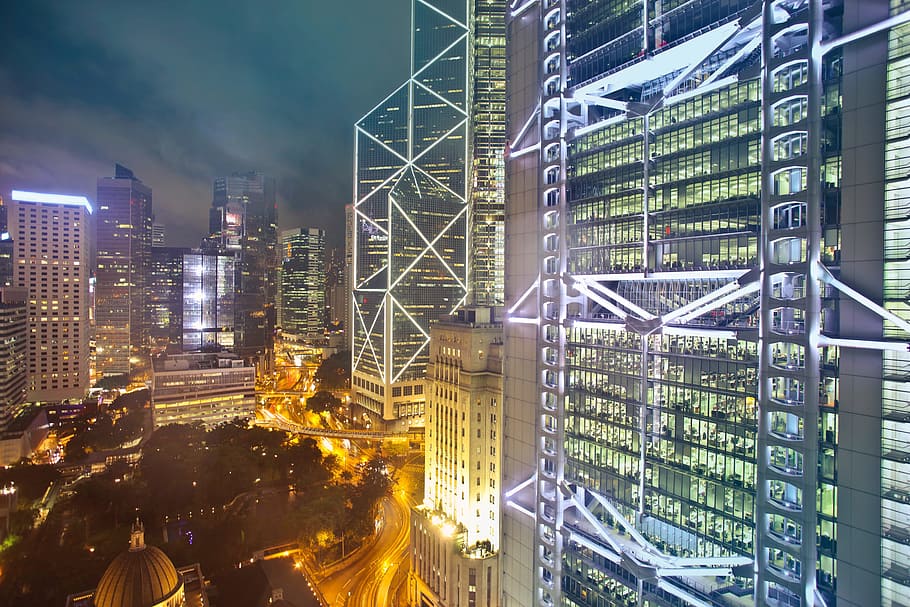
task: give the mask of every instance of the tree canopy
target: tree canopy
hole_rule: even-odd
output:
[[[345,389],[350,387],[351,369],[351,351],[342,351],[327,357],[316,371],[315,378],[321,389],[325,390],[334,389]]]

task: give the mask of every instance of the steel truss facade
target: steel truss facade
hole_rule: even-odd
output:
[[[427,362],[430,324],[462,306],[473,292],[479,294],[478,300],[492,305],[503,298],[496,285],[502,274],[502,192],[501,187],[504,109],[504,0],[414,0],[412,16],[412,62],[410,79],[356,124],[352,292],[353,314],[353,366],[355,403],[375,420],[403,420],[423,425],[423,378]]]
[[[533,541],[531,578],[504,579],[505,602],[531,600],[537,605],[734,605],[749,599],[758,605],[893,604],[910,585],[910,577],[898,562],[908,556],[901,515],[902,473],[910,458],[910,415],[894,404],[904,388],[884,383],[854,352],[897,369],[907,358],[910,316],[899,297],[890,302],[858,276],[860,239],[884,237],[886,252],[904,238],[879,220],[860,227],[856,206],[882,203],[855,199],[852,167],[842,170],[843,159],[856,160],[856,134],[843,115],[884,100],[885,91],[843,90],[863,68],[884,70],[885,59],[845,50],[891,33],[890,61],[897,65],[906,52],[900,27],[908,19],[902,5],[863,14],[859,3],[814,0],[740,1],[517,0],[510,5],[511,77],[506,260],[530,279],[521,285],[507,278],[505,453],[533,450],[533,470],[505,459],[503,569],[521,560],[523,546]],[[880,517],[849,510],[860,494],[841,468],[858,468],[873,457]],[[861,386],[878,386],[884,402],[871,408],[880,424],[857,439],[837,423],[865,419],[869,410],[854,403]],[[534,231],[539,264],[533,273],[519,260],[528,253],[509,236]],[[874,150],[897,167],[903,150],[892,118],[891,139]],[[509,356],[522,357],[533,342],[535,369],[510,379]],[[527,94],[527,60],[537,67],[537,99]],[[904,95],[896,84],[886,93],[895,118]],[[881,559],[864,574],[852,549]],[[509,428],[534,427],[534,441],[509,437]],[[867,581],[874,584],[876,600],[858,599]],[[898,185],[885,204],[903,208]],[[877,536],[860,540],[857,530],[868,528]],[[523,186],[536,171],[536,188]]]

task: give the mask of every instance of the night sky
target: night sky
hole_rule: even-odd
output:
[[[353,165],[353,124],[407,78],[410,16],[409,0],[191,0],[142,2],[87,0],[0,1],[0,195],[7,197],[13,188],[88,195],[94,201],[97,176],[112,176],[115,161],[128,166],[152,189],[156,221],[167,225],[167,245],[196,247],[207,228],[213,177],[257,168],[278,178],[280,227],[325,226],[331,245],[342,245],[343,205],[350,202]]]

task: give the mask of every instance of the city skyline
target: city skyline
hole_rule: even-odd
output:
[[[0,58],[0,605],[125,607],[141,594],[143,607],[378,607],[907,607],[910,584],[910,0],[398,0],[334,7],[283,0],[263,8],[239,0],[205,1],[184,10],[122,6],[87,0],[82,11],[40,0],[0,11],[0,36],[17,59]],[[73,187],[89,171],[95,190]]]
[[[388,3],[357,2],[357,18],[351,18],[350,5],[279,3],[262,10],[242,2],[219,4],[217,9],[204,3],[183,7],[174,37],[151,24],[176,21],[170,7],[105,6],[103,2],[84,3],[78,8],[52,3],[5,4],[0,10],[0,31],[7,49],[0,61],[0,193],[5,199],[13,188],[84,195],[94,200],[96,178],[107,174],[115,161],[133,168],[155,192],[157,220],[168,227],[168,246],[198,246],[197,232],[206,230],[212,178],[255,167],[277,177],[282,230],[311,224],[323,227],[330,246],[341,246],[343,206],[350,201],[353,145],[348,126],[396,81],[407,75],[407,42],[388,27],[374,27],[406,18],[410,3],[400,0]],[[355,39],[383,48],[386,59],[365,61],[349,41]],[[304,38],[289,28],[290,23],[321,23]]]

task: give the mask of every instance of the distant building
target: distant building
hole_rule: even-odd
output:
[[[184,256],[192,249],[176,247],[153,247],[151,255],[148,300],[150,323],[150,337],[153,345],[157,348],[164,348],[169,344],[182,344],[183,320],[183,278]]]
[[[350,293],[346,290],[347,283],[345,273],[344,253],[337,248],[332,248],[327,257],[325,281],[325,315],[326,327],[331,331],[345,327],[345,305]]]
[[[182,347],[184,351],[193,351],[212,347],[229,349],[235,347],[235,278],[235,254],[228,252],[214,252],[195,250],[183,253],[182,270]]]
[[[9,212],[9,230],[14,243],[14,285],[28,290],[28,401],[54,401],[69,398],[81,398],[89,383],[89,282],[88,225],[93,208],[85,197],[18,191],[14,189]]]
[[[212,426],[238,418],[252,418],[255,413],[256,400],[255,389],[255,368],[247,365],[235,355],[226,353],[193,353],[156,357],[153,362],[151,397],[154,428],[173,423],[188,423],[199,422],[207,426]]]
[[[13,271],[13,261],[14,249],[13,242],[9,233],[8,220],[8,213],[9,207],[4,204],[2,197],[0,197],[0,287],[12,285]]]
[[[3,427],[17,405],[25,402],[28,387],[27,380],[28,367],[27,362],[27,337],[28,333],[27,322],[27,312],[28,290],[19,288],[3,287],[0,291],[0,427]]]
[[[343,277],[345,288],[345,293],[343,311],[343,319],[347,350],[352,350],[352,339],[354,324],[352,315],[353,281],[353,264],[355,241],[354,237],[355,223],[354,204],[346,204],[345,208],[344,231],[345,236],[344,263]]]
[[[48,419],[44,408],[32,404],[18,408],[13,416],[0,431],[0,466],[6,466],[14,464],[21,459],[32,455],[48,435]]]
[[[303,228],[283,231],[281,235],[281,307],[280,314],[282,331],[299,336],[316,335],[322,336],[325,328],[325,235],[323,230],[315,228]]]
[[[278,246],[276,188],[274,179],[255,171],[244,173],[237,173],[214,180],[213,205],[210,211],[210,236],[205,240],[204,247],[237,253],[236,269],[235,350],[240,356],[257,359],[261,364],[268,364],[273,346],[276,321]]]
[[[166,239],[166,229],[164,225],[157,223],[152,223],[152,240],[151,247],[164,247]]]
[[[132,529],[129,549],[116,557],[105,571],[95,589],[70,595],[67,599],[66,607],[208,607],[209,603],[205,586],[205,580],[198,564],[176,568],[164,552],[156,547],[145,545],[144,526],[137,520]]]
[[[146,281],[151,258],[152,222],[152,190],[135,177],[132,171],[118,164],[113,178],[103,177],[97,180],[97,201],[98,211],[95,223],[95,247],[96,251],[95,316],[96,371],[102,374],[129,374],[134,367],[147,364],[149,320],[146,303]]]
[[[152,341],[160,348],[172,343],[184,351],[194,351],[213,346],[227,350],[234,346],[235,298],[235,254],[231,252],[171,247],[153,248],[149,292]]]
[[[502,380],[502,323],[496,319],[494,308],[465,308],[450,319],[438,321],[431,330],[430,353],[426,382],[426,427],[425,494],[423,503],[411,511],[411,563],[409,579],[409,604],[431,607],[499,606],[498,572],[500,467]]]

